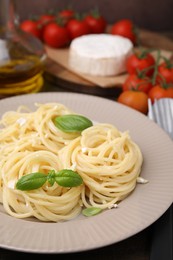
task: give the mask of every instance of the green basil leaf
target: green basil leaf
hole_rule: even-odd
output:
[[[48,174],[47,176],[47,180],[50,184],[52,187],[55,182],[55,170],[51,170]]]
[[[60,186],[67,187],[75,187],[80,185],[84,182],[83,181],[81,177],[79,174],[71,170],[65,169],[64,169],[56,173],[55,174],[55,180]]]
[[[90,217],[88,216],[93,216],[98,214],[103,211],[102,210],[101,208],[94,207],[91,207],[83,209],[82,214],[85,216]]]
[[[37,172],[29,174],[28,174],[24,176],[21,177],[16,184],[16,188],[20,190],[31,190],[39,188],[45,183],[47,179],[47,175],[46,175],[42,173]]]
[[[81,115],[69,114],[67,115],[60,116],[55,118],[55,126],[61,130],[61,131],[66,132],[80,132],[89,127],[93,125],[92,121],[85,117]]]

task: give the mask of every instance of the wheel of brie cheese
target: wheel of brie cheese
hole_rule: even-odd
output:
[[[81,36],[72,40],[69,49],[69,60],[68,60],[70,68],[74,71],[90,75],[101,76],[111,76],[120,74],[126,71],[126,60],[128,56],[132,53],[133,47],[133,43],[128,39],[124,37],[116,35],[106,34],[91,34],[87,35]]]

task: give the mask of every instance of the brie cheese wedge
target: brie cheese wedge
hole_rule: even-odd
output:
[[[106,34],[91,34],[87,35],[81,36],[72,40],[69,50],[69,60],[68,60],[70,68],[74,71],[81,73],[98,76],[112,76],[120,74],[126,71],[126,60],[128,56],[132,53],[133,49],[133,43],[128,39],[124,37],[116,35]]]

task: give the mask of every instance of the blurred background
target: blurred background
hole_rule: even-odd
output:
[[[33,14],[38,15],[48,11],[49,10],[60,10],[67,7],[72,7],[76,11],[82,12],[86,12],[94,8],[94,7],[98,7],[101,14],[103,14],[107,20],[110,24],[120,19],[124,18],[128,18],[133,20],[139,27],[154,31],[173,31],[173,0],[110,0],[87,0],[83,1],[77,0],[32,0],[27,1],[19,0],[15,0],[16,2],[17,11],[19,15],[21,20],[28,18]]]

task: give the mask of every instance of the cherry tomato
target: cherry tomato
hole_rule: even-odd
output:
[[[58,18],[60,18],[64,25],[67,25],[68,22],[75,17],[76,14],[74,10],[68,8],[66,9],[61,10],[58,14]]]
[[[51,14],[42,14],[39,18],[39,20],[38,20],[41,24],[45,25],[50,22],[52,22],[55,18],[55,16]]]
[[[54,15],[48,14],[42,14],[39,18],[37,22],[38,26],[41,31],[41,36],[40,38],[43,42],[43,37],[45,26],[49,23],[53,21],[54,21],[55,17]]]
[[[128,19],[123,19],[121,20],[120,20],[114,23],[111,29],[111,34],[120,35],[129,39],[133,42],[132,43],[136,44],[137,42],[137,32],[135,24],[130,20]]]
[[[127,58],[126,65],[127,71],[129,74],[133,74],[138,72],[141,71],[145,72],[145,75],[149,76],[153,76],[152,75],[154,71],[155,60],[153,56],[149,53],[145,51],[141,51],[142,50],[138,51],[137,53],[137,51],[132,54]]]
[[[156,99],[165,98],[173,98],[173,86],[168,86],[170,85],[164,86],[163,86],[161,84],[153,86],[149,92],[148,93],[148,97],[151,99],[152,103],[153,103],[155,99],[158,100]]]
[[[158,67],[158,76],[157,74],[156,82],[160,83],[159,82],[173,83],[173,64],[172,64],[168,62],[165,62],[161,63]]]
[[[137,74],[129,74],[126,79],[123,85],[122,86],[123,91],[130,90],[134,90],[132,89],[142,91],[146,93],[148,93],[148,92],[152,87],[151,79],[150,78],[145,76],[146,77],[141,77]]]
[[[91,33],[104,33],[107,25],[107,21],[106,20],[103,16],[99,14],[99,12],[94,10],[94,11],[87,15],[85,18],[86,23],[88,24],[91,30]]]
[[[50,22],[52,23],[47,24],[44,30],[43,37],[45,43],[49,46],[55,48],[59,48],[64,47],[68,45],[70,41],[68,30],[63,26],[61,26],[55,22]]]
[[[33,35],[34,36],[40,39],[42,39],[42,28],[37,21],[29,20],[29,19],[27,20],[23,20],[25,21],[21,22],[20,27],[22,30]]]
[[[147,114],[148,110],[148,95],[145,93],[140,91],[128,90],[123,92],[119,95],[119,96],[117,100],[118,102],[130,107],[144,114]]]
[[[90,27],[89,26],[83,19],[81,20],[74,18],[72,19],[68,22],[66,27],[69,32],[71,40],[77,37],[91,33]]]
[[[70,9],[66,8],[68,9],[64,9],[59,12],[58,16],[62,18],[68,19],[69,20],[74,17],[75,13],[74,10]]]

